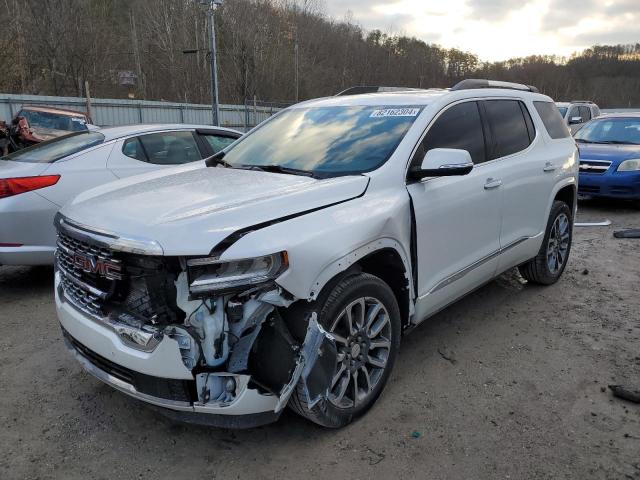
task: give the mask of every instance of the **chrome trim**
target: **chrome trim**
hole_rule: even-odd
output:
[[[79,279],[74,275],[61,266],[59,262],[55,262],[58,264],[56,266],[59,272],[67,279],[79,287],[90,292],[92,294],[98,297],[102,300],[106,300],[108,293],[98,289],[86,283]]]
[[[109,231],[99,229],[74,221],[70,220],[58,212],[54,221],[55,226],[59,229],[71,234],[76,238],[83,240],[88,240],[116,251],[146,255],[162,256],[164,251],[160,244],[156,241],[140,237],[125,237]]]
[[[592,173],[602,174],[606,172],[611,167],[612,163],[611,161],[602,160],[598,160],[582,159],[579,163],[579,171],[583,172]]]
[[[165,335],[160,331],[154,328],[147,326],[150,331],[145,331],[116,321],[109,317],[99,316],[75,302],[71,296],[67,295],[61,283],[59,283],[57,290],[58,296],[61,302],[67,303],[91,321],[114,332],[123,344],[133,349],[147,353],[153,352]],[[58,276],[62,273],[59,265],[56,265]],[[66,274],[63,278],[67,279],[69,278]]]
[[[453,164],[448,164],[442,165],[438,168],[441,169],[462,169],[471,168],[475,165],[471,162],[467,163]]]
[[[68,341],[64,341],[70,352],[87,372],[99,380],[124,393],[132,397],[160,407],[168,408],[173,410],[193,412],[193,407],[189,402],[185,402],[163,399],[139,392],[134,386],[109,374],[95,365],[74,348]]]
[[[419,298],[423,298],[436,292],[459,280],[475,269],[495,258],[501,254],[517,246],[533,237],[522,237],[507,245],[484,257],[461,270],[446,278],[437,284],[427,293]]]

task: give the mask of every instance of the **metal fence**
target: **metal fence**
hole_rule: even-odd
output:
[[[211,105],[116,99],[91,99],[93,123],[100,126],[115,126],[132,124],[165,123],[212,124],[212,110]],[[262,102],[253,99],[245,101],[244,105],[220,104],[220,126],[246,131],[265,120],[287,104]],[[87,103],[86,98],[26,95],[0,94],[0,120],[10,121],[23,106],[35,105],[55,107],[81,111],[87,111]]]

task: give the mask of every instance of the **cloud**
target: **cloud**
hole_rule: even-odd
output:
[[[325,0],[328,13],[335,18],[342,19],[348,10],[352,12],[354,21],[369,29],[389,30],[415,36],[429,42],[437,43],[449,48],[454,47],[477,53],[482,60],[499,60],[517,56],[540,54],[567,55],[595,44],[640,43],[640,0],[448,0],[444,2],[440,0]]]

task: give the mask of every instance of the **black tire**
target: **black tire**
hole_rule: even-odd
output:
[[[363,399],[356,399],[351,407],[341,407],[335,404],[330,399],[323,399],[310,409],[302,385],[298,385],[291,398],[289,405],[296,413],[324,427],[335,428],[343,427],[366,412],[375,402],[381,393],[393,368],[400,345],[401,327],[400,311],[395,297],[389,286],[376,276],[364,273],[360,273],[344,277],[334,287],[330,286],[328,292],[324,292],[312,306],[312,310],[318,314],[318,322],[329,332],[332,327],[346,308],[361,299],[375,300],[384,306],[387,316],[376,317],[389,320],[383,322],[390,335],[388,352],[384,368],[371,367],[377,376],[376,382]],[[352,393],[355,400],[358,396],[358,387],[351,387],[353,378],[350,373],[346,382]],[[367,368],[364,361],[350,367],[362,374],[361,368]],[[344,367],[346,360],[341,360],[336,364],[335,375]],[[351,351],[350,347],[339,343],[339,350]],[[366,379],[369,386],[372,378],[367,374]],[[356,385],[358,382],[358,373],[354,372]],[[370,358],[368,349],[364,354]],[[357,352],[361,351],[358,345]]]
[[[554,201],[551,210],[544,238],[538,255],[523,265],[519,266],[519,270],[522,276],[530,282],[543,285],[551,285],[558,281],[567,265],[571,249],[573,229],[573,218],[571,209],[564,201]],[[563,217],[564,215],[568,220],[568,243],[564,259],[555,271],[549,266],[548,250],[550,248],[550,241],[551,235],[557,220]]]

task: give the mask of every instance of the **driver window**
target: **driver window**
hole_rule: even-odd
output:
[[[447,148],[467,150],[470,154],[474,164],[478,164],[486,161],[485,142],[481,119],[477,102],[473,101],[457,104],[444,111],[430,128],[417,150],[411,165],[420,165],[424,157],[429,150],[437,148]]]

